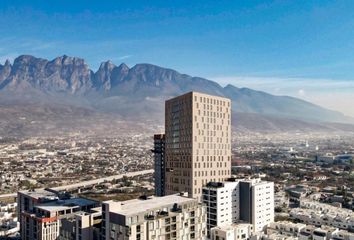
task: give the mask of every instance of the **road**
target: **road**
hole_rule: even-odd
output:
[[[76,189],[82,187],[86,187],[94,185],[105,182],[106,181],[112,181],[115,179],[120,179],[124,177],[124,176],[128,177],[132,177],[136,176],[149,174],[154,172],[153,168],[148,170],[145,170],[141,171],[131,172],[123,174],[115,175],[107,177],[92,180],[84,181],[77,183],[61,186],[50,188],[57,191],[66,191]],[[16,197],[18,193],[11,193],[7,194],[4,194],[0,195],[0,199],[3,198],[9,198]]]

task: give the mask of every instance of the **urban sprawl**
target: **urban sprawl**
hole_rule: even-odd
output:
[[[199,239],[226,240],[291,240],[354,240],[354,137],[349,135],[328,135],[311,133],[251,134],[233,132],[231,124],[231,99],[195,92],[191,92],[166,101],[164,133],[158,132],[153,136],[148,132],[134,131],[114,137],[85,137],[81,136],[21,139],[0,138],[0,239],[45,240],[180,240]]]

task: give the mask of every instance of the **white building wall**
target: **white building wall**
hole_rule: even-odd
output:
[[[250,238],[252,234],[252,225],[250,224],[241,223],[239,224],[234,224],[215,227],[211,229],[211,233],[210,240],[243,240],[250,239]]]
[[[274,221],[274,183],[270,182],[257,182],[252,188],[252,207],[253,209],[252,214],[254,231],[257,232],[261,231],[269,224]]]
[[[212,227],[219,226],[223,226],[237,223],[240,219],[240,202],[249,199],[250,203],[246,205],[249,206],[250,217],[254,232],[260,232],[269,224],[274,221],[274,183],[270,182],[262,181],[259,179],[252,179],[248,180],[240,180],[209,184],[209,185],[203,188],[203,202],[207,205],[208,227],[209,231]],[[240,182],[247,182],[250,184],[251,198],[240,196]]]
[[[207,214],[208,218],[209,228],[217,226],[221,226],[231,224],[239,220],[239,194],[238,181],[233,182],[224,182],[222,186],[215,187],[213,186],[208,186],[203,188],[203,201],[207,207]],[[210,223],[215,220],[215,224]]]

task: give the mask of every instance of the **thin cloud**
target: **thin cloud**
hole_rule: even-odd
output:
[[[134,55],[125,55],[118,57],[118,60],[124,60],[132,57]]]

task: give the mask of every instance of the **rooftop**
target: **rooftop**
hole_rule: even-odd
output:
[[[225,231],[234,230],[238,228],[249,227],[253,226],[252,225],[248,223],[244,222],[238,222],[240,223],[235,223],[229,224],[213,227],[213,229]]]
[[[209,182],[206,186],[205,188],[216,188],[214,189],[226,187],[228,185],[233,185],[236,183],[241,182],[245,182],[250,183],[254,186],[265,184],[271,183],[270,182],[259,179],[261,178],[244,179],[230,178],[223,182]]]
[[[179,205],[180,204],[195,202],[197,200],[183,196],[177,195],[171,195],[160,197],[150,197],[146,200],[142,199],[135,199],[117,203],[121,203],[121,209],[117,213],[121,215],[134,215],[161,208],[166,207],[170,207],[174,205],[175,204]],[[111,202],[113,201],[109,201],[107,203]]]
[[[45,189],[35,189],[33,190],[19,191],[19,193],[24,194],[31,197],[35,199],[45,198],[54,200],[57,199],[58,199],[58,197],[57,193],[50,191],[49,191]]]
[[[36,206],[36,208],[41,209],[47,211],[59,211],[69,209],[76,207],[80,207],[92,205],[96,204],[97,202],[95,201],[83,198],[70,198],[72,199],[58,200],[49,202],[41,204]]]

